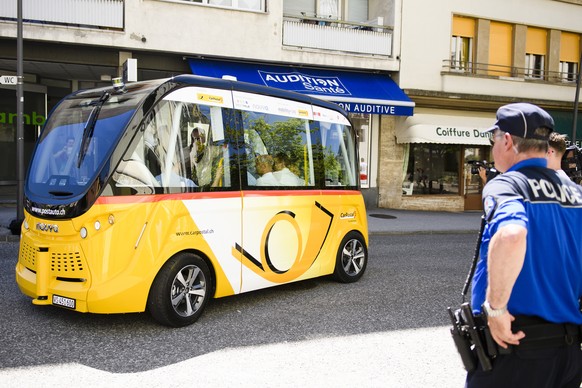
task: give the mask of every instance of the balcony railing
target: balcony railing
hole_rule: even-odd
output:
[[[24,22],[31,23],[46,24],[69,25],[93,28],[116,29],[124,29],[124,0],[23,0],[22,17]],[[17,1],[3,1],[2,7],[0,7],[0,19],[16,20],[17,16]]]
[[[552,83],[575,84],[577,75],[576,73],[567,73],[556,71],[550,71],[525,68],[487,63],[452,61],[448,59],[443,61],[442,73],[484,77],[491,77],[505,79],[509,78],[532,81],[536,81]]]
[[[358,23],[314,17],[299,17],[292,15],[284,15],[283,30],[283,45],[289,46],[356,53],[362,54],[392,56],[392,27],[382,25],[382,17],[375,20],[376,24],[368,23]]]

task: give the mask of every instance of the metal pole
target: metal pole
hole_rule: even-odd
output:
[[[576,146],[577,124],[577,119],[579,100],[579,96],[581,79],[582,55],[582,49],[580,59],[578,66],[578,70],[576,88],[573,117],[572,138],[572,144]]]
[[[21,223],[24,218],[23,204],[24,192],[24,139],[23,116],[24,95],[23,92],[23,43],[22,0],[18,0],[17,11],[17,140],[17,179],[18,183],[17,192],[17,222]]]

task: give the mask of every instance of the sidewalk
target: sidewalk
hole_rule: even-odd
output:
[[[369,234],[403,234],[426,233],[478,233],[480,226],[481,211],[450,212],[438,211],[418,211],[375,208],[367,208]]]
[[[442,212],[401,210],[374,208],[367,210],[369,235],[382,234],[386,235],[391,234],[436,233],[477,233],[479,229],[481,212],[477,211],[461,212]],[[16,218],[16,204],[8,203],[0,203],[0,242],[19,241],[19,236],[13,235],[9,228],[10,222]]]

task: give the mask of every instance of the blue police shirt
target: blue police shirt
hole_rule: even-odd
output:
[[[488,182],[483,191],[483,201],[486,223],[480,248],[480,258],[473,278],[472,295],[472,304],[475,314],[480,313],[485,297],[487,285],[487,254],[490,241],[500,227],[510,224],[522,225],[527,228],[527,246],[523,267],[512,290],[508,304],[508,310],[513,315],[537,316],[555,323],[567,323],[582,324],[582,313],[580,309],[580,299],[582,295],[582,188],[571,181],[558,175],[555,171],[547,168],[545,159],[536,158],[522,161],[516,164],[505,173]]]

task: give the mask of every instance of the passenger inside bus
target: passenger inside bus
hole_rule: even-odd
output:
[[[191,132],[190,137],[191,142],[190,143],[190,154],[191,160],[194,166],[201,161],[206,141],[206,137],[203,129],[198,127],[194,127]]]
[[[258,155],[255,162],[256,170],[260,177],[256,181],[256,186],[278,186],[279,184],[273,173],[273,167],[274,163],[273,158],[269,155],[266,154],[262,155]]]
[[[274,170],[273,174],[281,186],[299,186],[304,185],[303,180],[297,175],[289,169],[291,165],[289,156],[285,153],[281,152],[276,154],[274,158]]]
[[[222,186],[220,182],[224,171],[221,171],[223,166],[223,146],[219,144],[214,144],[211,138],[206,135],[206,130],[200,126],[194,128],[191,133],[190,158],[192,165],[192,173],[197,181],[199,186],[208,186],[215,187]]]

